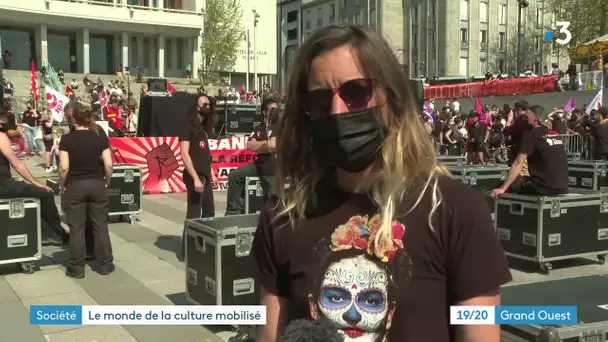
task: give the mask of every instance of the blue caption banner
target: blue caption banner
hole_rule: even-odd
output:
[[[576,306],[499,306],[495,308],[495,324],[514,325],[526,325],[530,324],[545,325],[570,325],[578,323]]]
[[[82,306],[76,305],[32,305],[30,308],[30,324],[41,325],[82,325]]]

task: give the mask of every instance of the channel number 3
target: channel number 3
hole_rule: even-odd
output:
[[[557,21],[555,25],[559,28],[559,32],[560,36],[559,38],[555,40],[557,44],[561,45],[565,45],[569,43],[570,42],[572,38],[572,34],[569,28],[571,24],[570,22],[564,21]]]

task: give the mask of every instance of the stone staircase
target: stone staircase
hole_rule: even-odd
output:
[[[14,95],[12,101],[15,112],[21,112],[25,110],[26,104],[30,98],[30,71],[26,70],[11,70],[3,69],[3,77],[12,82],[15,88]],[[70,83],[72,79],[76,79],[80,85],[79,89],[75,90],[76,96],[86,103],[90,102],[90,95],[85,93],[85,88],[82,83],[85,74],[79,73],[64,73],[66,85]],[[167,81],[172,84],[177,91],[183,91],[193,93],[200,87],[200,84],[190,83],[193,80],[182,78],[168,78]],[[125,85],[129,79],[129,86],[136,99],[138,99],[142,86],[145,86],[147,78],[144,78],[144,84],[136,83],[136,77],[134,77],[124,78]],[[96,80],[100,77],[104,84],[109,84],[109,82],[117,79],[116,75],[111,75],[89,74],[90,80]],[[217,87],[206,86],[205,88],[212,94],[217,92]]]

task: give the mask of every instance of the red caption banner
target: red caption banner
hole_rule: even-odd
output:
[[[154,194],[182,192],[186,191],[183,179],[184,166],[179,146],[179,141],[177,137],[140,137],[136,138],[109,138],[115,164],[132,164],[142,166],[142,183],[143,191],[148,194]],[[252,152],[246,150],[247,137],[233,137],[219,140],[209,140],[209,147],[212,158],[212,170],[218,179],[218,186],[215,190],[226,190],[229,171],[244,165],[253,162],[257,156]]]

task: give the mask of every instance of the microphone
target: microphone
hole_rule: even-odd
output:
[[[322,318],[315,320],[300,319],[292,321],[285,329],[283,334],[279,340],[279,342],[344,342],[344,337],[338,333],[337,328],[329,320]]]

